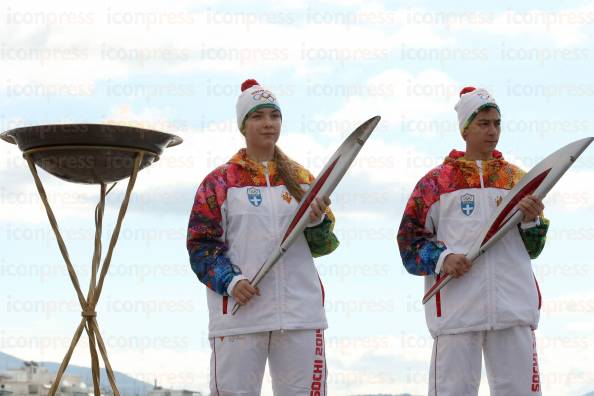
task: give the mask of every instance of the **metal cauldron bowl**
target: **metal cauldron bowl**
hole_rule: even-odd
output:
[[[153,130],[127,126],[100,124],[51,124],[16,128],[0,134],[0,138],[10,143],[17,144],[25,156],[30,156],[37,165],[52,175],[67,181],[86,184],[109,183],[124,179],[130,176],[133,170],[134,160],[139,153],[145,153],[139,169],[143,169],[157,160],[165,148],[180,144],[183,140],[178,136]]]

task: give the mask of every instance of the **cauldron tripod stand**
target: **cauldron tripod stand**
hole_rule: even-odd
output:
[[[108,379],[114,396],[120,396],[104,342],[99,329],[95,311],[110,265],[113,253],[139,170],[157,160],[164,148],[179,144],[183,141],[176,136],[145,129],[119,126],[92,124],[76,124],[72,125],[52,125],[20,128],[3,133],[0,137],[8,142],[18,144],[29,167],[39,194],[44,206],[82,310],[82,319],[75,332],[69,348],[59,368],[48,395],[55,396],[67,366],[84,330],[89,338],[94,394],[100,396],[100,381],[99,354],[104,362]],[[95,233],[91,275],[87,296],[83,294],[77,275],[73,266],[43,185],[37,171],[36,164],[58,177],[71,182],[100,184],[100,198],[95,210]],[[102,248],[101,237],[108,182],[116,182],[129,176],[127,188],[121,205],[106,255],[101,265]],[[76,166],[61,166],[65,163]],[[78,166],[85,163],[91,166]],[[119,166],[112,165],[119,162]]]

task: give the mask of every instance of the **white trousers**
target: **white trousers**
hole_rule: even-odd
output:
[[[326,384],[326,368],[324,334],[323,330],[284,330],[241,335],[211,338],[210,385],[211,396],[259,396],[266,364],[268,360],[274,395],[283,396],[323,396],[327,395]]]
[[[429,378],[429,396],[477,396],[481,374],[482,354],[484,358],[491,396],[541,396],[541,390],[534,332],[529,326],[518,326],[507,329],[464,333],[452,335],[442,335],[435,338],[433,348]]]

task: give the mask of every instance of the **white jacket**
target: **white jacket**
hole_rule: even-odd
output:
[[[226,164],[218,168],[205,178],[198,190],[190,221],[188,245],[192,267],[202,282],[210,286],[206,289],[209,312],[209,337],[223,336],[286,329],[326,329],[327,325],[324,309],[324,290],[311,256],[326,254],[335,249],[338,242],[331,230],[333,224],[329,216],[319,225],[305,231],[289,249],[259,284],[260,296],[255,296],[233,316],[230,312],[236,301],[229,295],[238,280],[252,278],[273,250],[278,247],[283,234],[298,205],[278,176],[275,163],[271,161],[265,166],[249,161],[243,149]],[[313,179],[310,173],[299,166],[300,183],[306,188]]]
[[[460,159],[464,153],[453,151],[442,165],[428,173],[417,185],[407,205],[398,236],[398,240],[404,264],[409,272],[419,275],[425,275],[425,293],[437,281],[444,258],[450,253],[467,254],[474,240],[496,209],[498,203],[524,174],[518,168],[504,161],[500,153],[495,152],[496,159],[488,161],[467,161]],[[544,220],[542,225],[525,230],[516,229],[512,230],[475,262],[470,271],[460,278],[452,280],[433,298],[425,304],[426,321],[432,336],[473,331],[509,328],[518,325],[527,325],[537,328],[541,301],[540,291],[532,270],[529,252],[535,257],[542,249],[548,224]]]

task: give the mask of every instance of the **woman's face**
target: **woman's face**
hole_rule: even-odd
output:
[[[279,138],[282,120],[280,111],[272,108],[262,108],[250,114],[249,114],[244,123],[244,133],[246,140],[246,145],[250,148],[261,150],[268,150],[274,147]]]

